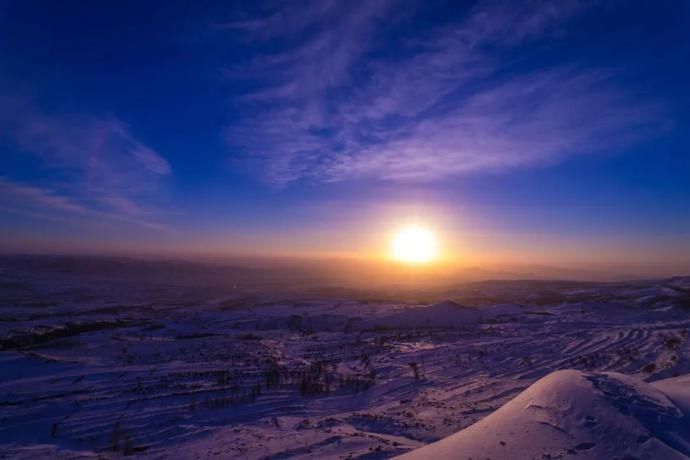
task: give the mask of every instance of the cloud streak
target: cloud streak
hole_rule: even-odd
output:
[[[467,97],[462,103],[413,123],[403,132],[397,132],[371,146],[364,146],[338,158],[323,171],[323,177],[334,179],[371,176],[395,180],[429,180],[480,171],[495,171],[557,161],[569,155],[592,153],[625,147],[653,133],[660,110],[650,105],[639,108],[633,100],[607,86],[607,75],[600,72],[587,72],[559,69],[538,72],[505,81]]]
[[[69,197],[53,189],[23,184],[0,177],[0,195],[2,202],[7,204],[0,206],[1,209],[36,219],[55,221],[69,221],[74,218],[99,219],[95,223],[110,222],[131,224],[158,231],[170,232],[169,228],[154,221],[146,220],[144,215],[137,219],[138,215],[142,214],[140,209],[136,212],[130,208],[123,209],[119,206],[112,206],[113,211],[95,209],[84,203],[79,202],[76,198]],[[125,201],[126,206],[135,206],[131,202]]]
[[[110,221],[126,222],[151,228],[162,228],[155,220],[164,182],[172,173],[171,166],[164,157],[135,138],[124,123],[112,116],[98,117],[90,115],[50,114],[42,110],[26,97],[6,96],[0,97],[7,109],[0,117],[0,139],[13,144],[20,152],[40,158],[45,169],[53,176],[62,179],[52,179],[53,186],[44,183],[39,187],[6,179],[0,180],[0,192],[7,203],[17,202],[32,207],[34,215],[41,215],[37,208],[43,208],[50,214],[58,211],[74,216],[78,215],[104,218]]]
[[[397,5],[391,2],[324,4],[323,9],[307,18],[292,15],[297,6],[284,6],[284,12],[242,23],[241,31],[266,40],[291,34],[293,44],[280,52],[253,57],[245,76],[255,75],[262,87],[245,95],[244,108],[250,115],[228,127],[225,139],[270,181],[283,184],[299,180],[338,181],[363,178],[400,181],[431,181],[471,173],[511,169],[556,162],[566,157],[625,148],[661,130],[661,108],[615,86],[612,71],[563,62],[512,70],[511,51],[530,42],[558,37],[570,19],[593,7],[593,2],[569,0],[557,2],[480,1],[455,22],[400,38],[403,51],[390,56],[383,45],[395,25]]]

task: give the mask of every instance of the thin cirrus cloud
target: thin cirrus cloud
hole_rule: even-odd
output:
[[[226,26],[263,41],[276,37],[290,44],[281,51],[252,57],[241,74],[228,72],[230,78],[252,78],[262,86],[243,96],[241,103],[250,115],[226,128],[226,141],[275,184],[302,180],[335,181],[364,178],[401,181],[431,181],[470,173],[501,170],[553,163],[571,155],[596,153],[628,147],[664,128],[661,106],[618,88],[614,71],[565,62],[511,72],[506,57],[515,48],[543,39],[557,39],[571,19],[596,6],[594,1],[572,1],[554,2],[479,2],[456,23],[424,31],[407,40],[401,40],[403,52],[388,57],[379,44],[398,15],[395,2],[324,3],[318,13],[305,17],[292,15],[294,4],[268,15]]]
[[[0,177],[0,194],[6,203],[21,203],[24,207],[27,203],[42,207],[79,214],[85,214],[89,212],[88,208],[76,202],[68,197],[62,195],[53,190],[40,187],[31,186],[14,182],[6,178]],[[12,207],[11,209],[20,212],[18,208]]]
[[[51,171],[53,185],[23,183],[4,178],[0,182],[0,193],[5,203],[14,203],[12,210],[22,213],[31,209],[31,216],[54,219],[57,212],[74,217],[98,217],[110,221],[123,222],[160,230],[164,227],[156,221],[165,178],[172,173],[170,165],[161,155],[135,138],[125,124],[113,117],[97,117],[89,115],[53,115],[41,110],[27,98],[4,97],[5,106],[13,108],[0,117],[0,138],[16,146],[20,152],[40,158],[45,171]]]
[[[113,206],[111,210],[101,210],[96,207],[87,205],[54,189],[24,184],[0,177],[0,196],[6,204],[0,205],[0,209],[35,219],[52,221],[69,222],[78,219],[86,219],[93,223],[101,224],[105,222],[131,224],[158,231],[171,232],[168,227],[151,220],[142,217],[140,208],[127,199],[122,199],[128,209],[124,209],[120,206]],[[132,211],[131,206],[137,208],[136,212]]]

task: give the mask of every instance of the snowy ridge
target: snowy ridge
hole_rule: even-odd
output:
[[[488,458],[493,460],[508,459],[561,458],[576,454],[578,459],[648,458],[659,459],[686,459],[690,452],[690,415],[688,411],[690,399],[689,376],[650,384],[619,373],[590,373],[572,370],[563,370],[552,373],[538,381],[495,412],[469,427],[444,439],[398,457],[402,460]]]

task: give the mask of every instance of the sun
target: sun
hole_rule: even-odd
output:
[[[409,225],[398,230],[394,235],[391,244],[391,251],[393,259],[401,262],[418,264],[430,262],[436,259],[438,254],[438,248],[436,239],[433,233],[428,229],[418,225]]]

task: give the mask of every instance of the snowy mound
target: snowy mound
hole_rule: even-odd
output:
[[[560,458],[576,455],[578,459],[648,458],[659,459],[686,459],[690,452],[690,390],[688,377],[667,380],[651,384],[617,373],[588,373],[570,370],[555,372],[541,379],[501,408],[472,426],[444,439],[398,457],[404,459],[509,459]]]

